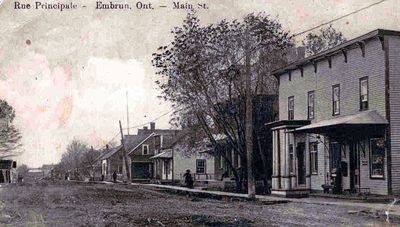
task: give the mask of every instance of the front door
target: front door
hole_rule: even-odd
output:
[[[300,185],[304,185],[306,182],[306,171],[305,152],[305,143],[298,143],[297,146],[296,150],[297,152],[298,170],[298,184]]]
[[[333,191],[336,195],[342,192],[342,172],[341,151],[341,144],[337,142],[332,142],[330,145],[330,162],[331,176],[333,183],[334,189],[333,187]]]
[[[351,143],[350,146],[350,188],[352,192],[356,192],[359,184],[359,167],[360,161],[359,156],[359,152],[358,148],[357,143]]]

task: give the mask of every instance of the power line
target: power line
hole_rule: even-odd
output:
[[[157,117],[145,123],[144,123],[130,127],[126,128],[122,128],[125,129],[132,129],[139,128],[139,127],[147,125],[152,122],[156,121],[170,113],[174,111],[174,109],[173,109],[169,111],[160,115]]]
[[[320,24],[316,26],[298,33],[294,34],[293,36],[295,37],[306,33],[321,27],[332,23],[342,19],[344,18],[360,12],[365,10],[382,3],[388,1],[386,0],[383,0],[379,1],[364,7],[349,13],[336,18],[326,22]]]

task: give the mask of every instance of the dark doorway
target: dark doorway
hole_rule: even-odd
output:
[[[151,164],[153,163],[141,162],[133,162],[132,165],[132,178],[135,179],[150,179],[152,175],[152,168]]]
[[[330,154],[331,172],[331,176],[333,183],[334,189],[333,187],[333,191],[336,195],[342,192],[342,171],[341,152],[341,144],[336,142],[332,142],[330,145]]]
[[[306,171],[305,152],[305,143],[298,143],[297,146],[296,150],[297,150],[298,171],[298,184],[300,185],[304,185],[306,182]]]
[[[359,155],[359,151],[357,143],[350,143],[350,167],[349,165],[350,171],[350,188],[352,192],[357,192],[357,188],[359,187],[359,180],[360,180],[359,176],[360,160]]]
[[[3,174],[3,170],[0,170],[0,183],[5,183],[5,179]]]

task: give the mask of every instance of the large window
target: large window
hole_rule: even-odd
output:
[[[294,96],[292,96],[288,98],[288,120],[293,120],[294,118]]]
[[[383,178],[384,176],[384,169],[385,149],[385,142],[383,138],[375,138],[370,140],[370,174],[371,178]]]
[[[369,93],[368,88],[368,78],[366,77],[360,79],[360,110],[367,110],[368,108],[368,102],[369,96],[368,98]]]
[[[196,162],[196,173],[199,174],[205,174],[206,172],[206,160],[204,159],[197,159]]]
[[[308,119],[313,119],[314,117],[314,103],[315,95],[314,91],[310,91],[309,93],[308,91]]]
[[[334,85],[332,88],[332,101],[333,115],[339,115],[340,113],[340,85]]]
[[[318,143],[316,142],[312,142],[309,144],[310,154],[310,164],[311,174],[318,174]]]

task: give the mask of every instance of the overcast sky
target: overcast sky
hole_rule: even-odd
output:
[[[104,146],[118,131],[118,119],[126,126],[126,91],[129,95],[130,125],[132,126],[147,122],[169,111],[170,105],[157,98],[159,94],[154,83],[156,76],[150,62],[152,54],[158,46],[167,44],[171,40],[170,33],[171,28],[181,24],[186,12],[167,8],[158,8],[146,11],[129,10],[125,11],[106,11],[94,10],[95,1],[84,1],[87,7],[72,11],[13,10],[14,0],[0,0],[0,98],[6,100],[15,108],[17,116],[15,122],[23,134],[24,154],[19,158],[20,162],[36,167],[46,163],[54,163],[58,162],[68,143],[74,138],[83,140],[97,148]],[[378,1],[374,0],[215,0],[202,1],[189,1],[209,4],[209,10],[199,11],[200,20],[207,24],[226,18],[231,19],[239,19],[247,13],[264,11],[274,17],[278,17],[284,28],[296,33],[343,15]],[[343,32],[347,38],[352,38],[378,28],[400,30],[400,5],[397,0],[387,1],[334,23],[334,26]],[[168,128],[169,115],[156,120],[157,127]],[[153,1],[153,5],[170,5],[172,1]],[[134,5],[137,1],[125,1]],[[34,2],[30,0],[21,1],[25,3]]]

